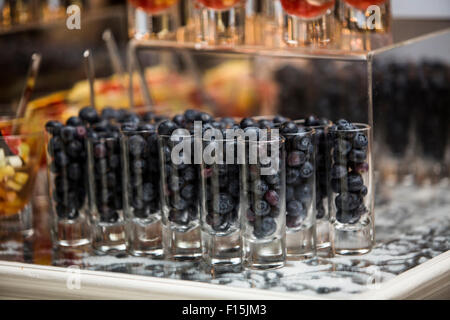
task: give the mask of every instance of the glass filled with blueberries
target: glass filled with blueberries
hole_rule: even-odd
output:
[[[85,140],[87,131],[85,124],[79,117],[71,117],[67,120],[65,125],[60,122],[51,120],[47,122],[45,126],[46,132],[46,143],[48,170],[48,181],[49,193],[52,216],[52,236],[54,245],[64,247],[68,246],[72,247],[90,244],[91,240],[90,223],[88,211],[87,191],[86,158]]]
[[[89,209],[93,226],[93,246],[96,251],[106,253],[106,252],[123,251],[127,250],[128,244],[126,235],[127,229],[123,201],[124,187],[122,177],[122,172],[124,168],[120,150],[120,131],[119,127],[109,120],[103,119],[93,124],[88,128],[87,139],[87,158],[89,193]]]
[[[157,135],[155,125],[151,123],[136,123],[123,123],[121,127],[122,134],[121,141],[121,153],[123,164],[124,204],[125,215],[129,222],[128,238],[129,250],[132,254],[137,256],[146,255],[154,257],[159,257],[163,256],[162,239],[161,212],[160,207],[160,174],[159,155]]]
[[[302,259],[315,257],[316,251],[316,232],[315,227],[316,217],[315,204],[316,206],[315,195],[316,191],[315,178],[315,146],[314,141],[315,133],[315,129],[302,126],[295,122],[291,121],[286,121],[280,127],[280,131],[286,142],[286,241],[286,253],[288,259]]]
[[[331,121],[325,118],[319,118],[313,115],[312,115],[304,119],[295,121],[298,125],[314,129],[315,131],[313,139],[315,150],[315,196],[316,226],[316,250],[329,250],[331,246],[330,237],[330,231],[329,200],[328,196],[329,190],[329,186],[327,181],[328,163],[328,155],[327,136],[328,128],[332,125]]]
[[[163,229],[163,247],[166,257],[179,260],[200,258],[202,255],[200,221],[200,209],[199,196],[200,192],[199,171],[200,164],[194,164],[194,137],[191,132],[194,119],[188,118],[185,114],[170,120],[163,121],[157,126],[160,169],[161,202]]]
[[[284,266],[286,257],[285,242],[285,141],[278,133],[278,129],[274,129],[271,123],[269,128],[261,129],[253,119],[245,118],[239,123],[243,131],[242,140],[245,146],[244,162],[241,166],[240,183],[242,190],[241,202],[240,206],[241,214],[242,257],[244,268],[263,269],[275,268]]]
[[[362,254],[369,252],[373,246],[374,240],[373,181],[372,156],[372,135],[371,128],[368,124],[354,123],[341,119],[331,126],[328,131],[330,171],[329,169],[330,199],[330,211],[332,226],[332,240],[334,252],[341,255]]]
[[[237,265],[241,263],[241,245],[239,212],[241,191],[239,182],[240,170],[239,164],[237,160],[238,154],[238,136],[228,136],[222,135],[222,131],[218,129],[211,129],[211,135],[207,134],[203,136],[203,142],[204,158],[201,165],[201,214],[203,258],[207,264],[216,266],[221,265]]]

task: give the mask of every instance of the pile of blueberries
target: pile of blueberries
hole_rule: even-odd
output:
[[[281,175],[285,164],[279,163],[277,170],[268,175],[261,175],[261,169],[266,165],[261,163],[256,164],[246,163],[246,181],[243,181],[244,189],[247,193],[248,203],[248,207],[246,210],[246,218],[248,222],[253,228],[253,235],[258,239],[266,238],[274,234],[277,229],[277,218],[281,214],[282,188],[283,181]],[[245,118],[240,121],[240,128],[251,137],[251,130],[256,137],[261,138],[261,129],[268,129],[268,134],[267,139],[270,139],[270,129],[277,128],[287,119],[281,116],[277,116],[272,119],[261,119],[257,121],[250,118]],[[247,149],[246,156],[249,155],[248,149],[250,148],[250,142],[245,145]],[[270,158],[270,147],[268,147],[268,155]]]
[[[50,183],[53,187],[52,196],[55,206],[56,215],[61,219],[76,219],[86,203],[88,187],[94,188],[96,210],[100,213],[100,221],[112,223],[119,219],[119,213],[123,208],[122,164],[120,152],[120,126],[123,131],[133,128],[139,129],[148,128],[149,123],[156,123],[162,119],[150,112],[140,116],[126,109],[104,108],[100,115],[93,107],[83,107],[77,116],[69,117],[65,125],[57,121],[48,121],[45,127],[50,137],[48,144],[49,166],[54,178]],[[91,187],[88,181],[88,143],[92,151],[93,176]]]
[[[286,143],[286,224],[287,228],[296,228],[300,227],[303,221],[312,213],[313,207],[310,203],[313,201],[314,181],[314,144],[312,130],[304,127],[298,126],[295,122],[287,121],[282,124],[280,128],[280,133],[284,136]]]
[[[334,200],[336,208],[336,218],[339,222],[347,224],[354,224],[358,222],[363,214],[369,211],[364,204],[364,198],[367,194],[368,190],[364,183],[361,173],[367,172],[370,168],[367,162],[367,156],[368,138],[366,133],[354,130],[358,128],[348,120],[340,119],[331,127],[328,134],[330,145],[330,154],[332,161],[330,172],[330,183],[332,191],[336,194]]]
[[[304,127],[310,127],[315,129],[314,142],[315,151],[316,177],[316,195],[315,193],[316,201],[316,219],[327,219],[328,217],[327,213],[328,209],[328,194],[327,171],[327,156],[328,152],[326,134],[326,126],[331,122],[325,118],[318,118],[312,115],[305,119]]]
[[[154,124],[146,123],[126,123],[122,125],[122,131],[124,134],[124,141],[125,163],[128,174],[127,188],[128,204],[130,209],[130,214],[139,219],[145,219],[150,218],[152,214],[158,213],[160,208],[160,189],[159,185],[160,179],[160,168],[158,144],[156,130]]]
[[[51,191],[54,205],[54,209],[59,219],[67,219],[71,220],[76,219],[79,215],[79,211],[85,206],[87,194],[86,175],[86,160],[85,139],[87,131],[86,127],[79,117],[72,117],[67,120],[66,125],[56,121],[51,121],[47,122],[45,128],[49,135],[48,146],[49,169],[52,174],[53,180]]]

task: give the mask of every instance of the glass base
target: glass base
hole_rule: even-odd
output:
[[[205,262],[209,265],[236,265],[241,263],[240,233],[238,229],[232,233],[225,235],[217,235],[211,234],[207,232],[202,231],[202,238],[203,258]]]
[[[317,250],[326,249],[330,247],[331,246],[330,237],[330,224],[328,220],[316,220],[316,248]]]
[[[286,230],[286,253],[288,260],[299,260],[308,259],[314,257],[316,253],[315,240],[315,230],[314,226],[309,226],[311,227],[299,230]]]
[[[25,237],[29,237],[33,235],[32,205],[28,203],[22,210],[15,214],[6,216],[0,215],[0,234],[1,238],[6,237],[10,234],[20,234]]]
[[[196,13],[197,19],[196,26],[197,24],[197,43],[202,45],[235,45],[244,44],[245,32],[245,8],[241,5],[236,5],[238,6],[225,10],[216,10],[201,6]]]
[[[288,46],[307,46],[311,45],[320,46],[325,46],[334,41],[336,36],[340,30],[336,30],[338,27],[334,16],[330,10],[327,13],[314,19],[304,19],[293,15],[285,14],[284,40]]]
[[[164,253],[167,259],[182,260],[195,260],[201,258],[202,254],[201,236],[201,232],[200,225],[186,231],[182,231],[171,229],[169,226],[163,225],[163,243]]]
[[[132,255],[139,256],[150,256],[154,258],[163,257],[162,236],[162,224],[159,216],[154,219],[148,221],[141,219],[136,218],[130,221],[129,228],[128,236],[129,240],[129,250]]]
[[[361,255],[370,252],[374,244],[374,234],[373,225],[368,218],[367,221],[353,225],[346,225],[336,222],[333,225],[332,241],[334,253],[340,255]]]
[[[252,239],[243,238],[243,253],[242,263],[245,268],[256,269],[271,269],[283,267],[286,261],[286,254],[285,237],[277,238],[265,241],[256,241]]]
[[[93,245],[94,250],[99,253],[110,253],[119,252],[127,250],[128,245],[126,235],[126,222],[120,222],[113,224],[103,223],[99,223],[93,227],[94,236]]]
[[[91,243],[90,224],[88,220],[84,215],[80,215],[80,217],[74,220],[60,220],[58,219],[55,223],[53,234],[53,242],[55,246],[68,247],[74,247],[83,246]]]

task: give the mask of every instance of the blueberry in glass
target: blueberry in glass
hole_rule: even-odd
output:
[[[374,239],[372,180],[371,149],[371,127],[365,124],[353,123],[344,119],[340,119],[329,128],[328,136],[329,148],[329,173],[328,178],[331,197],[330,207],[333,227],[334,249],[337,254],[361,254],[370,251],[373,245]]]
[[[165,255],[172,259],[195,259],[201,257],[202,253],[199,214],[200,209],[199,200],[199,192],[200,186],[198,173],[199,165],[194,163],[194,138],[186,128],[180,128],[173,120],[164,120],[158,124],[157,129],[158,145],[160,166],[159,167],[161,183],[161,206],[163,217],[163,246]],[[194,112],[188,112],[184,119],[191,125],[196,120],[200,113]]]
[[[93,248],[100,252],[106,252],[123,251],[127,249],[126,224],[124,213],[124,205],[123,201],[124,189],[122,174],[124,169],[121,155],[120,136],[120,128],[108,120],[104,119],[90,125],[87,132],[87,144],[88,156],[87,163],[88,167],[89,189],[89,205],[91,217],[93,223],[94,237]],[[137,169],[141,170],[147,165],[143,162],[135,163]]]
[[[57,121],[48,121],[45,126],[46,132],[49,191],[50,201],[53,215],[52,224],[52,233],[55,246],[78,246],[90,243],[91,237],[89,223],[89,218],[87,214],[87,202],[86,147],[85,142],[86,128],[79,118],[75,117],[70,117],[65,125]]]
[[[286,221],[285,210],[285,142],[278,134],[278,129],[269,129],[249,126],[245,129],[241,141],[245,146],[245,160],[241,168],[240,184],[242,191],[240,208],[243,243],[243,262],[245,267],[260,269],[275,268],[285,265],[285,225]],[[240,123],[245,125],[247,121],[244,121]]]
[[[286,150],[286,187],[289,191],[289,196],[286,200],[286,245],[288,258],[292,259],[309,258],[315,255],[315,245],[316,241],[315,234],[315,206],[316,202],[315,197],[316,188],[315,181],[315,145],[314,141],[315,135],[315,129],[302,126],[293,121],[287,121],[280,126],[280,130],[285,140]]]

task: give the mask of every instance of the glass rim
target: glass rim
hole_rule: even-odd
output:
[[[370,131],[372,128],[373,127],[368,124],[364,123],[355,122],[351,124],[357,127],[357,128],[349,130],[345,130],[334,128],[332,127],[334,126],[330,126],[330,131],[335,132],[345,133],[346,132],[357,132],[366,131]]]

